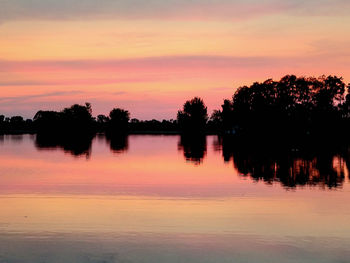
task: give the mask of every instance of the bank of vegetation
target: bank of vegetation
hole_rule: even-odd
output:
[[[230,99],[225,99],[220,109],[216,110],[209,117],[206,105],[202,99],[197,97],[185,102],[182,108],[177,113],[177,118],[170,120],[153,120],[143,121],[131,118],[128,110],[116,107],[107,115],[92,116],[92,109],[90,104],[80,105],[76,104],[61,111],[38,111],[32,119],[25,119],[20,116],[7,117],[0,115],[0,133],[36,133],[43,137],[52,137],[65,139],[79,137],[89,137],[99,133],[104,133],[108,136],[126,135],[132,133],[150,134],[154,133],[196,135],[214,134],[231,135],[252,138],[268,138],[281,139],[318,137],[341,138],[346,138],[350,130],[350,84],[346,85],[343,79],[335,76],[307,77],[297,77],[293,75],[288,75],[277,81],[270,79],[263,82],[256,82],[249,86],[239,87]]]

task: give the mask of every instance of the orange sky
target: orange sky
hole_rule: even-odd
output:
[[[187,1],[157,0],[147,3],[140,0],[111,2],[106,0],[64,1],[51,1],[37,0],[29,2],[22,0],[14,0],[1,2],[0,23],[0,113],[10,116],[18,114],[31,118],[38,109],[60,109],[73,103],[92,102],[95,115],[102,113],[107,114],[112,107],[124,107],[131,112],[132,117],[143,119],[175,118],[177,111],[185,100],[193,96],[202,96],[211,110],[220,107],[224,98],[231,97],[235,89],[241,85],[270,78],[277,79],[286,74],[308,75],[335,74],[344,77],[345,81],[350,81],[349,52],[350,37],[347,33],[350,28],[350,5],[348,1],[340,0],[309,1],[305,3],[295,0],[236,1],[222,0]]]

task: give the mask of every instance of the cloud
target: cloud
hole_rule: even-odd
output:
[[[134,84],[144,85],[146,83],[193,83],[193,79],[198,83],[209,81],[221,83],[236,79],[248,79],[274,76],[282,74],[338,74],[348,78],[348,56],[340,56],[329,50],[330,54],[317,52],[308,56],[262,57],[206,56],[171,56],[125,59],[103,60],[51,60],[29,61],[10,61],[0,60],[0,70],[3,76],[19,76],[19,80],[7,79],[0,81],[0,87],[41,87],[49,86],[76,87],[92,87],[96,88],[103,85]],[[75,78],[66,77],[67,75]]]
[[[139,58],[123,59],[113,59],[87,60],[83,59],[71,60],[49,60],[27,61],[16,61],[0,60],[0,72],[5,73],[34,73],[57,72],[76,72],[80,79],[65,79],[60,76],[60,80],[49,81],[45,82],[35,81],[28,81],[28,85],[43,84],[63,84],[67,83],[78,84],[96,84],[155,81],[161,79],[166,79],[168,74],[185,73],[199,73],[209,71],[232,70],[250,70],[268,68],[307,66],[318,65],[326,65],[335,64],[349,57],[345,55],[338,55],[332,53],[323,53],[321,55],[317,52],[308,56],[284,56],[286,57],[262,56],[241,57],[237,56],[166,56]],[[89,76],[88,72],[100,73],[109,78],[94,78]],[[2,81],[0,84],[7,85],[26,84],[25,81],[14,82],[8,81]]]
[[[72,79],[60,77],[52,77],[52,75],[50,79],[38,80],[24,80],[16,81],[18,80],[6,81],[0,81],[0,87],[16,87],[23,86],[27,87],[32,86],[63,86],[68,85],[72,86],[81,85],[105,85],[125,83],[138,83],[156,81],[162,79],[160,76],[156,77],[152,76],[118,77],[120,78],[111,77],[99,78],[86,76],[85,78],[76,78]],[[34,66],[30,68],[22,68],[22,72],[28,72],[40,70]],[[53,68],[50,68],[54,71],[66,70],[69,68],[62,68],[57,67]],[[20,71],[19,67],[16,72]],[[35,77],[40,78],[40,75]]]
[[[240,0],[147,0],[79,0],[0,0],[0,21],[19,20],[33,20],[92,19],[187,19],[208,20],[212,19],[221,20],[230,20],[245,19],[258,16],[277,13],[288,13],[294,15],[348,15],[350,4],[348,0]]]
[[[30,80],[23,81],[19,81],[16,80],[12,81],[0,81],[0,87],[3,86],[35,86],[46,85],[47,83],[44,84],[43,82]],[[1,97],[0,99],[1,101]]]
[[[272,62],[276,63],[284,60],[280,58],[268,57],[246,57],[224,56],[161,56],[159,57],[152,57],[125,59],[103,60],[52,60],[30,61],[12,61],[0,60],[0,72],[6,72],[11,71],[15,72],[28,71],[40,71],[81,70],[98,70],[102,71],[113,70],[134,69],[132,70],[145,69],[143,70],[158,68],[200,68],[207,67],[218,68],[247,67],[262,66]]]
[[[115,95],[124,95],[128,93],[125,91],[119,91],[117,92],[113,92],[110,94]]]
[[[28,95],[20,96],[4,97],[0,97],[0,103],[4,105],[5,104],[10,103],[8,104],[14,105],[14,103],[18,103],[34,99],[43,98],[53,97],[60,96],[66,96],[71,95],[82,94],[85,92],[83,91],[76,90],[74,91],[59,91],[49,92],[37,94]]]

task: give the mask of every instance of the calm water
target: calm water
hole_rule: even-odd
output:
[[[258,152],[226,146],[215,136],[200,138],[195,142],[175,136],[130,136],[124,139],[108,141],[102,135],[78,145],[60,145],[56,143],[42,141],[34,136],[0,136],[0,263],[29,263],[60,262],[64,263],[161,262],[312,262],[350,262],[350,188],[348,168],[349,160],[347,151],[300,154],[267,154],[263,149]]]

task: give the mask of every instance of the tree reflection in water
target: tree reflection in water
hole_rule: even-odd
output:
[[[128,135],[120,134],[121,135],[112,136],[110,135],[106,136],[106,139],[110,146],[110,150],[114,153],[123,153],[128,150],[129,144]]]
[[[267,183],[279,182],[284,186],[288,188],[293,188],[299,186],[316,186],[332,188],[341,187],[344,181],[345,175],[349,166],[349,157],[347,147],[341,146],[337,146],[331,143],[322,145],[310,143],[311,144],[305,144],[301,147],[297,147],[283,144],[275,144],[259,143],[246,141],[244,142],[226,137],[224,137],[213,143],[217,144],[213,149],[222,150],[223,157],[225,162],[233,161],[234,166],[242,176],[248,176],[257,181],[262,180]]]
[[[206,155],[207,149],[207,145],[206,136],[204,135],[200,135],[196,136],[192,135],[181,135],[178,144],[178,149],[179,151],[183,151],[183,154],[186,160],[187,161],[191,162],[197,165],[201,164],[203,160]]]
[[[294,188],[298,186],[319,186],[325,188],[336,188],[342,186],[346,175],[348,175],[348,167],[350,167],[350,161],[348,147],[341,144],[329,143],[309,143],[303,142],[297,147],[291,144],[254,142],[247,140],[236,140],[229,137],[218,137],[214,141],[214,150],[222,153],[223,158],[225,162],[233,162],[235,168],[241,176],[249,177],[257,181],[263,181],[269,184],[276,182],[280,183],[287,188]],[[35,138],[35,145],[40,150],[45,150],[58,148],[65,152],[77,157],[84,156],[89,159],[91,153],[91,148],[93,136],[71,136],[67,137],[47,136],[38,134]],[[178,150],[182,152],[186,160],[196,165],[200,165],[207,154],[207,137],[203,135],[201,136],[180,136],[178,143]],[[118,136],[113,136],[97,135],[97,140],[104,140],[109,146],[110,150],[114,153],[124,153],[129,149],[128,135],[123,136],[119,134]]]
[[[63,149],[63,151],[77,157],[82,156],[89,158],[91,154],[91,148],[93,136],[88,136],[83,135],[77,136],[51,136],[40,134],[36,134],[35,144],[36,148],[40,150],[59,149]]]

